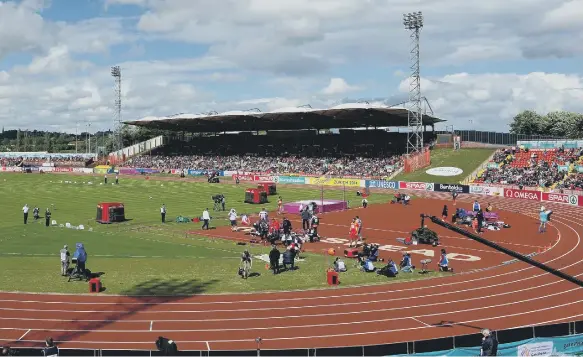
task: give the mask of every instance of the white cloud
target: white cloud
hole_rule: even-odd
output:
[[[55,22],[43,17],[49,1],[25,0],[21,2],[0,1],[0,124],[70,129],[76,120],[92,120],[94,129],[112,127],[113,81],[108,71],[111,64],[122,67],[123,117],[128,120],[150,115],[167,115],[172,113],[244,110],[256,107],[263,111],[310,104],[316,109],[336,105],[338,97],[360,94],[382,95],[400,92],[405,98],[409,86],[406,79],[409,50],[408,35],[401,23],[401,13],[422,10],[426,20],[421,39],[422,64],[442,73],[462,72],[449,65],[463,66],[472,63],[491,67],[500,63],[525,64],[528,59],[571,58],[583,54],[582,0],[519,0],[513,1],[441,0],[438,7],[433,0],[417,0],[413,9],[409,0],[104,0],[107,11],[118,5],[134,5],[139,18],[99,17],[100,13],[76,22]],[[474,127],[505,131],[508,120],[520,110],[582,110],[582,73],[568,75],[559,73],[497,74],[495,70],[486,74],[456,73],[435,78],[422,78],[422,92],[430,101],[437,115],[460,127],[468,125],[470,118]],[[29,59],[10,68],[1,66],[5,57],[9,64],[22,54]],[[349,75],[362,87],[345,82]],[[394,98],[386,100],[389,105],[401,101]],[[175,41],[164,47],[166,40]]]
[[[345,94],[356,91],[361,90],[361,88],[356,86],[352,86],[347,83],[343,78],[331,78],[329,83],[327,87],[322,90],[322,94],[327,95],[338,95]]]
[[[436,116],[448,120],[447,125],[453,125],[461,129],[467,129],[469,120],[472,120],[472,129],[484,129],[501,132],[509,130],[508,124],[514,115],[526,109],[530,109],[543,113],[559,110],[565,110],[583,112],[583,76],[535,72],[524,75],[510,74],[481,74],[473,75],[465,73],[460,73],[432,79],[424,78],[422,82],[422,90],[432,106]],[[408,80],[400,83],[400,90],[405,93],[408,89]]]

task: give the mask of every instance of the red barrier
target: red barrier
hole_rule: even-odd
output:
[[[412,154],[404,159],[404,171],[407,173],[413,172],[421,168],[429,166],[431,162],[430,157],[430,150],[425,149],[425,151],[417,154]]]
[[[537,201],[541,201],[542,192],[538,191],[523,190],[509,189],[505,188],[504,191],[504,197],[509,198],[526,200]]]
[[[542,193],[542,201],[549,202],[557,203],[566,204],[574,206],[583,206],[583,196],[572,195],[561,193]]]

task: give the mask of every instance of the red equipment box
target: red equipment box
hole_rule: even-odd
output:
[[[97,210],[96,221],[103,224],[106,224],[125,221],[125,208],[123,203],[115,202],[110,202],[108,203],[99,203],[97,206]]]

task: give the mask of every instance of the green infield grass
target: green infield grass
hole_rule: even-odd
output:
[[[332,258],[315,254],[303,254],[304,261],[297,262],[300,269],[275,276],[265,269],[265,262],[255,258],[252,271],[260,275],[244,280],[237,275],[240,255],[244,248],[231,241],[194,236],[184,233],[200,228],[199,224],[173,222],[176,216],[181,215],[192,218],[201,215],[204,208],[210,208],[214,226],[227,225],[226,212],[213,212],[212,195],[220,193],[226,195],[227,209],[234,208],[240,213],[254,214],[263,206],[243,204],[244,185],[215,184],[187,181],[164,181],[153,178],[147,180],[143,177],[129,178],[121,177],[119,185],[102,185],[102,177],[57,175],[53,174],[0,174],[0,195],[3,199],[0,208],[0,271],[0,291],[54,292],[59,293],[87,293],[89,288],[86,282],[67,282],[67,278],[60,276],[59,250],[67,243],[72,254],[76,242],[84,243],[89,256],[86,267],[95,273],[103,272],[102,279],[106,293],[136,295],[164,295],[292,290],[326,287],[325,271]],[[97,203],[111,201],[125,203],[127,222],[100,226],[95,221]],[[388,282],[387,278],[360,272],[347,262],[350,271],[342,274],[341,282],[344,286]],[[301,188],[278,185],[279,193],[286,202],[320,198],[321,191],[316,188]],[[52,212],[52,218],[59,224],[84,225],[84,230],[45,226],[42,216],[47,206]],[[342,199],[344,194],[358,203],[353,190],[325,190],[325,199]],[[370,197],[370,204],[386,202],[390,199],[389,195],[375,194]],[[163,202],[167,205],[167,224],[161,224],[159,210]],[[28,225],[23,225],[22,208],[27,203],[30,208]],[[250,248],[253,255],[267,254],[270,248],[254,246]],[[41,210],[41,219],[36,223],[32,218],[32,209],[36,205]],[[417,279],[422,275],[413,274],[392,280]],[[273,211],[276,205],[275,196],[265,207]]]
[[[394,181],[427,182],[442,183],[448,183],[452,184],[461,182],[484,162],[496,150],[490,149],[479,149],[475,148],[467,149],[462,149],[455,151],[452,149],[439,148],[431,151],[431,165],[412,173],[401,173],[394,178]],[[464,170],[462,174],[455,176],[439,176],[427,174],[426,171],[432,168],[438,167],[455,167]]]

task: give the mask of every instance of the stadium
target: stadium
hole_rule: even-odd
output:
[[[110,68],[116,83],[115,125],[111,149],[92,151],[90,134],[86,154],[70,150],[20,151],[20,129],[10,150],[0,153],[1,236],[0,333],[3,355],[44,356],[354,356],[583,355],[582,279],[581,236],[583,229],[583,139],[460,130],[434,114],[420,90],[418,30],[422,27],[421,13],[406,14],[404,24],[414,40],[409,99],[402,107],[363,101],[322,108],[290,107],[264,112],[258,109],[151,117],[122,122],[121,67]],[[133,130],[148,133],[148,140],[127,140],[122,134]]]
[[[393,129],[407,125],[407,111],[358,103],[328,110],[290,109],[268,113],[231,112],[206,116],[151,118],[126,123],[172,133],[113,152],[104,158],[30,153],[3,154],[4,189],[41,188],[43,205],[51,210],[53,222],[26,227],[24,240],[42,236],[45,244],[14,257],[26,265],[28,252],[41,260],[45,249],[58,249],[64,239],[71,247],[84,242],[91,276],[88,295],[86,280],[45,284],[28,276],[21,283],[7,282],[18,293],[3,291],[0,306],[3,312],[1,339],[23,355],[34,355],[47,334],[58,343],[61,355],[155,355],[154,341],[160,336],[176,342],[181,355],[399,355],[433,353],[478,353],[483,329],[494,331],[499,351],[514,353],[519,346],[574,341],[581,326],[573,307],[580,302],[578,248],[580,227],[576,213],[583,202],[577,191],[553,186],[543,189],[484,181],[483,177],[522,166],[528,145],[546,164],[563,164],[577,152],[577,141],[544,141],[544,145],[556,145],[559,149],[537,148],[541,141],[516,143],[521,148],[475,149],[476,143],[454,141],[465,133],[423,132],[424,150],[431,159],[407,165],[406,147],[409,133]],[[286,204],[297,202],[320,205],[318,241],[305,240],[293,267],[271,275],[270,244],[263,243],[256,215],[266,208],[272,221],[289,219],[297,231],[304,217],[279,204],[282,196]],[[416,269],[387,278],[383,274],[369,273],[355,261],[376,245],[375,271],[405,256],[411,257]],[[460,176],[429,175],[432,169],[444,170],[431,162],[441,155],[453,158],[455,165],[476,154],[482,155]],[[488,206],[484,233],[478,235],[457,214],[456,207],[470,210],[478,202]],[[346,166],[274,165],[292,157],[297,160],[344,159],[369,169],[364,173]],[[419,226],[420,214],[425,217],[420,225],[436,233],[440,243],[433,245],[409,241],[409,234]],[[227,210],[214,206],[210,230],[200,229],[206,207],[217,194],[227,197]],[[237,276],[238,256],[248,249],[254,261],[248,280]],[[541,204],[554,213],[549,228],[534,239],[527,232],[536,233]],[[353,247],[348,230],[355,215],[363,222],[363,241]],[[444,204],[456,213],[456,224],[441,221]],[[248,190],[268,200],[242,202]],[[237,210],[236,229],[227,226],[231,207]],[[169,223],[158,223],[158,205],[163,205]],[[442,120],[424,115],[422,125],[430,127]],[[346,261],[347,271],[335,272],[336,258]],[[283,240],[270,241],[285,252],[292,248]],[[412,196],[411,203],[401,205],[396,193]],[[422,173],[436,182],[405,179]],[[450,262],[450,272],[439,267],[444,254]],[[343,203],[326,212],[328,201]],[[4,246],[7,253],[18,250],[14,243]],[[389,171],[384,160],[389,156],[393,160]],[[497,221],[503,221],[508,227],[496,229]],[[71,203],[81,194],[83,205]],[[91,217],[98,202],[98,220]],[[52,277],[40,274],[39,279],[54,281]],[[360,199],[371,201],[365,209]],[[8,235],[22,230],[9,228]],[[506,164],[509,155],[517,158]]]

